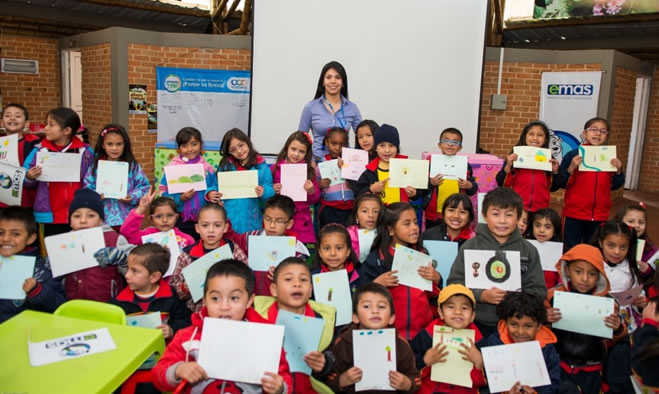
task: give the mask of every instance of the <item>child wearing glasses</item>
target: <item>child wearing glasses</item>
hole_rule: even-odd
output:
[[[426,222],[426,229],[434,227],[443,223],[442,207],[447,198],[453,194],[458,193],[464,193],[469,196],[473,195],[479,190],[471,167],[468,163],[467,179],[444,179],[440,173],[429,180],[429,185],[428,189],[432,192],[426,193],[424,200],[424,207]],[[455,128],[447,128],[441,132],[438,145],[443,155],[453,156],[461,151],[463,137],[461,132]]]
[[[563,156],[558,175],[560,187],[565,188],[564,205],[562,213],[564,225],[564,249],[568,250],[580,243],[589,243],[597,228],[608,219],[611,206],[611,190],[616,190],[624,185],[625,177],[622,171],[622,162],[617,158],[611,159],[610,163],[616,170],[615,172],[595,171],[585,171],[578,169],[583,160],[578,147]],[[583,133],[584,146],[598,146],[607,144],[610,129],[610,125],[606,119],[596,117],[586,121]]]

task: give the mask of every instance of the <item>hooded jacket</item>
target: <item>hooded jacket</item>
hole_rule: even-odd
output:
[[[496,176],[497,185],[509,187],[519,194],[522,198],[524,209],[529,212],[535,212],[541,209],[549,207],[550,199],[550,192],[557,191],[560,187],[560,178],[555,176],[549,171],[538,170],[522,168],[511,168],[510,172],[506,173],[503,167]]]
[[[496,240],[486,225],[481,223],[477,225],[475,236],[467,241],[461,246],[458,254],[451,268],[447,284],[465,284],[465,271],[464,250],[520,251],[522,292],[535,295],[541,299],[545,299],[547,291],[539,255],[537,249],[520,235],[519,231],[516,227],[507,241],[501,244]],[[493,327],[499,322],[496,313],[496,305],[482,302],[480,297],[484,289],[472,289],[477,302],[476,307],[476,321]]]
[[[204,319],[208,314],[206,307],[191,316],[192,325],[178,331],[167,347],[162,357],[151,370],[153,382],[157,389],[168,392],[174,392],[183,381],[175,377],[176,368],[183,362],[197,360],[201,343]],[[210,379],[198,383],[192,387],[186,383],[183,393],[214,394],[254,394],[262,392],[260,385]],[[284,388],[283,393],[292,394],[292,379],[283,349],[281,350],[278,374],[284,379]],[[250,322],[263,323],[268,323],[250,308],[246,311],[245,320]],[[239,355],[226,355],[226,357],[235,357]],[[246,364],[244,368],[250,368]]]
[[[335,361],[330,375],[327,381],[330,388],[337,393],[355,393],[355,385],[349,386],[342,390],[339,383],[341,374],[354,366],[353,349],[353,330],[359,329],[359,325],[354,324],[350,324],[343,329],[336,340],[331,349]],[[412,383],[412,388],[404,393],[411,393],[417,391],[419,384],[419,372],[415,365],[415,359],[414,354],[408,342],[398,335],[396,337],[396,370],[409,378]],[[392,391],[369,390],[359,392],[364,394],[387,393],[391,393]]]
[[[317,351],[323,352],[330,346],[334,333],[334,329],[336,313],[336,309],[332,306],[309,300],[306,306],[304,315],[306,316],[323,319],[324,325]],[[317,373],[312,371],[312,376],[299,372],[292,372],[293,380],[293,392],[298,393],[309,393],[313,392],[324,393],[332,393],[332,391],[323,383],[318,379],[327,375],[331,366],[326,355],[326,362],[324,370]],[[259,315],[270,323],[276,324],[279,309],[275,297],[267,296],[256,296],[254,303],[254,309]]]
[[[366,170],[362,173],[358,181],[352,185],[356,197],[365,193],[370,193],[369,189],[372,184],[378,182],[378,167],[380,160],[378,156],[366,166]],[[404,188],[399,188],[400,192],[400,202],[409,202],[409,198]],[[407,159],[407,156],[397,154],[394,158]],[[417,197],[420,197],[420,191],[417,189]]]
[[[566,331],[559,329],[553,329],[558,339],[556,347],[561,359],[561,366],[567,371],[590,366],[595,366],[603,362],[607,355],[607,346],[628,333],[623,320],[619,332],[614,332],[612,341],[591,335]],[[578,244],[563,255],[556,265],[557,270],[560,275],[558,286],[549,290],[545,304],[546,308],[551,308],[553,304],[553,297],[556,291],[565,291],[578,292],[571,287],[567,272],[568,262],[576,260],[586,261],[598,270],[600,274],[594,289],[591,290],[590,295],[604,297],[608,297],[610,285],[604,269],[604,261],[601,252],[594,246],[583,244]]]

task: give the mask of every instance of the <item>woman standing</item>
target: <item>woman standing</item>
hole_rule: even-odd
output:
[[[328,129],[334,127],[341,127],[348,132],[351,128],[354,132],[363,118],[356,104],[348,100],[348,82],[345,69],[340,63],[333,61],[326,64],[321,71],[314,99],[305,105],[301,117],[298,129],[302,131],[312,131],[313,137],[313,153],[315,161],[322,161],[328,152],[324,146],[323,142]]]

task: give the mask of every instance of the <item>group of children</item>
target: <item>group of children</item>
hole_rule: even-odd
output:
[[[76,135],[87,133],[75,112],[65,107],[49,111],[44,140],[23,132],[29,122],[26,108],[13,103],[2,109],[5,132],[19,134],[19,158],[26,171],[22,206],[0,209],[0,256],[29,255],[37,257],[33,277],[24,281],[25,300],[0,300],[0,323],[28,308],[52,312],[67,299],[81,298],[117,304],[129,314],[160,312],[167,349],[152,371],[155,388],[165,391],[212,392],[353,392],[363,373],[353,361],[352,330],[396,328],[396,369],[389,372],[390,387],[400,392],[476,392],[487,389],[481,347],[538,340],[551,378],[551,386],[531,388],[519,383],[510,388],[510,393],[553,392],[630,392],[632,373],[644,384],[657,387],[657,294],[659,279],[651,260],[657,250],[646,234],[647,213],[641,204],[630,205],[609,221],[610,192],[624,183],[620,160],[611,160],[618,173],[580,171],[577,151],[566,154],[561,164],[552,160],[552,172],[513,168],[514,154],[509,155],[497,179],[501,186],[487,193],[481,206],[484,223],[473,226],[476,214],[470,198],[479,188],[469,166],[465,179],[430,178],[426,190],[388,186],[389,159],[400,157],[400,137],[395,127],[364,120],[356,129],[355,147],[368,151],[371,160],[359,180],[334,183],[322,178],[312,155],[312,140],[306,132],[296,131],[287,140],[274,165],[269,167],[243,131],[234,128],[225,134],[221,147],[222,159],[217,168],[204,161],[202,133],[191,127],[184,128],[176,135],[178,154],[169,165],[203,164],[207,190],[170,193],[165,176],[155,191],[132,153],[128,134],[122,126],[110,124],[101,129],[94,151]],[[303,357],[312,374],[290,373],[283,349],[278,371],[266,372],[260,388],[245,383],[211,380],[196,361],[205,316],[275,324],[279,309],[321,319],[325,322],[319,348]],[[551,328],[562,316],[552,302],[556,290],[606,297],[641,286],[645,291],[603,321],[614,333],[612,340]],[[42,236],[102,226],[106,247],[94,253],[99,265],[54,279],[37,241],[37,223],[43,227]],[[521,289],[517,292],[465,288],[465,250],[518,251],[521,263]],[[476,330],[475,343],[465,344],[459,353],[473,364],[471,388],[431,381],[429,366],[446,361],[446,345],[431,346],[434,326]],[[418,275],[432,283],[431,292],[400,284],[392,265],[397,244],[425,253],[424,240],[456,241],[460,250],[455,261],[438,261],[418,269]],[[313,300],[312,274],[346,269],[353,297],[352,324],[335,328],[334,308]],[[265,273],[250,269],[247,241],[253,235],[296,237],[295,256],[285,259]],[[36,155],[40,150],[81,153],[80,182],[40,182]],[[128,191],[123,199],[109,199],[95,192],[98,160],[129,162]],[[215,263],[206,274],[203,298],[195,303],[181,271],[197,259],[227,244],[234,258]],[[256,198],[222,199],[215,172],[257,170]],[[306,201],[295,201],[281,194],[281,164],[307,164]],[[181,253],[170,278],[163,277],[169,269],[170,252],[159,244],[142,244],[142,235],[174,230]],[[553,271],[543,271],[537,249],[525,239],[564,242],[565,252]],[[347,131],[334,127],[325,133],[326,160],[336,159],[342,167],[341,149],[350,145]],[[544,123],[535,121],[525,127],[517,145],[548,147],[550,132]],[[584,144],[599,145],[606,143],[610,128],[606,119],[589,119],[584,128]],[[460,152],[463,134],[451,127],[440,134],[438,147],[445,156]],[[563,219],[549,207],[549,192],[565,187]],[[443,278],[434,265],[451,264],[450,277]],[[645,239],[641,261],[636,260],[637,239]],[[409,202],[420,201],[422,216]],[[314,226],[312,207],[316,207],[318,226]],[[147,214],[151,226],[141,228]],[[359,236],[368,232],[374,239]]]

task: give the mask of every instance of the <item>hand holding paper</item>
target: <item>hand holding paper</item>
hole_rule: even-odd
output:
[[[389,186],[403,188],[410,186],[416,189],[428,189],[429,160],[391,159],[389,171],[390,179]]]
[[[344,179],[357,180],[365,170],[368,163],[368,152],[360,149],[342,148],[342,159],[344,163],[341,171],[341,175]]]
[[[305,182],[307,179],[307,164],[281,164],[281,185],[282,183],[281,195],[289,196],[295,201],[307,201],[307,193],[304,187]]]

